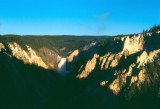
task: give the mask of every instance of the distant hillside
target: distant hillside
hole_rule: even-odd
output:
[[[100,43],[108,39],[113,39],[112,37],[88,36],[27,36],[9,35],[3,35],[5,36],[0,36],[0,41],[1,49],[2,47],[7,54],[9,53],[12,56],[17,58],[17,59],[21,60],[25,63],[28,63],[37,65],[46,69],[57,69],[58,64],[63,56],[64,57],[65,57],[71,54],[74,50],[78,50],[80,51],[83,49],[88,49],[92,43]]]
[[[11,35],[2,35],[4,36],[0,36],[0,41],[6,43],[15,42],[25,49],[26,51],[26,46],[24,45],[28,45],[34,49],[37,50],[40,48],[45,47],[49,49],[53,50],[63,56],[67,55],[69,51],[70,52],[71,52],[76,49],[81,49],[86,45],[91,43],[92,42],[99,42],[105,39],[109,38],[110,37],[94,36],[27,36]]]

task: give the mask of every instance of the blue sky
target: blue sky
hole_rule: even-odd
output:
[[[114,35],[118,34],[137,33],[141,32],[143,29],[147,29],[151,26],[155,24],[160,24],[160,7],[159,9],[160,0],[0,0],[0,34],[8,34],[31,35]]]

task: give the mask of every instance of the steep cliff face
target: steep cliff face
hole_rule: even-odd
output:
[[[96,54],[94,54],[94,57],[90,60],[88,61],[84,69],[81,73],[82,74],[77,75],[77,78],[81,78],[79,79],[87,77],[95,68],[97,60],[97,58],[100,56]],[[80,68],[80,70],[81,70],[81,69]]]
[[[124,44],[123,51],[128,51],[128,54],[133,54],[139,51],[143,50],[144,41],[144,37],[143,34],[140,34],[137,36],[134,35],[134,36],[130,38],[128,35],[124,40]]]
[[[143,50],[144,46],[143,48],[145,42],[144,38],[145,38],[143,34],[139,33],[141,34],[138,34],[138,36],[135,35],[131,37],[131,36],[116,37],[115,36],[114,41],[118,43],[120,40],[123,44],[123,52],[124,52],[128,55],[130,55],[142,50]]]
[[[5,48],[3,44],[1,42],[0,45],[0,53],[2,49],[5,50]]]
[[[19,60],[23,61],[26,64],[33,64],[46,69],[53,69],[57,68],[57,65],[61,58],[60,56],[53,51],[46,48],[45,47],[41,48],[37,51],[32,49],[30,46],[26,45],[27,50],[22,49],[22,47],[16,43],[14,42],[15,43],[10,43],[7,45],[6,45],[9,49],[11,53],[10,55],[6,50],[5,53],[7,54],[11,56],[11,57],[15,57]],[[5,50],[5,46],[1,43],[0,44],[0,52],[3,50],[1,49]]]
[[[76,50],[72,52],[67,58],[68,62],[72,62],[75,56],[76,57],[78,55],[79,51],[80,50]]]
[[[14,56],[18,59],[24,61],[22,62],[29,64],[27,63],[31,64],[35,64],[46,69],[49,67],[43,62],[43,61],[36,53],[33,49],[32,51],[32,47],[31,49],[30,47],[26,45],[27,49],[28,49],[28,53],[24,50],[16,43],[11,44],[11,43],[7,46],[11,49],[13,56]]]
[[[116,95],[117,95],[122,91],[127,90],[131,91],[136,90],[132,87],[138,87],[139,91],[143,85],[147,80],[148,84],[152,81],[150,77],[148,75],[146,66],[149,66],[149,64],[160,58],[159,56],[160,52],[160,46],[154,50],[152,49],[148,49],[146,45],[149,44],[146,40],[150,39],[151,36],[145,36],[142,34],[138,34],[138,36],[135,36],[135,35],[131,37],[127,36],[123,37],[116,37],[113,42],[108,42],[111,44],[108,44],[106,53],[102,55],[101,51],[97,51],[102,47],[100,45],[99,48],[93,56],[93,57],[86,61],[86,58],[84,59],[79,60],[81,64],[82,65],[78,65],[75,63],[79,68],[72,71],[74,72],[78,72],[77,76],[75,76],[79,79],[85,79],[91,80],[89,79],[96,77],[93,75],[97,75],[98,78],[94,81],[99,81],[99,85],[105,87],[106,87],[110,90]],[[122,50],[120,51],[116,49],[113,49],[117,46],[123,46]],[[153,46],[158,46],[153,43],[152,47]],[[153,40],[149,40],[154,42],[155,39],[152,39]],[[81,58],[79,55],[77,57]],[[104,50],[106,49],[102,49],[102,51]],[[159,75],[158,73],[155,75]],[[111,49],[113,50],[108,50]]]
[[[142,67],[140,66],[144,66],[148,63],[151,63],[152,62],[157,58],[159,58],[158,55],[160,53],[160,49],[151,51],[148,53],[146,51],[142,51],[144,52],[137,58],[138,68]]]
[[[27,52],[21,51],[21,50],[15,43],[15,48],[19,49],[15,51],[14,52],[14,56],[11,52],[11,51],[6,44],[1,44],[2,48],[0,54],[0,90],[1,88],[0,95],[0,108],[3,109],[12,109],[10,108],[17,109],[32,109],[36,108],[38,109],[43,108],[44,105],[53,95],[55,99],[56,98],[55,102],[62,94],[60,91],[59,86],[63,85],[62,84],[58,75],[53,70],[45,69],[46,66],[40,57],[38,57],[33,51],[29,51],[31,52],[31,54]],[[18,51],[19,55],[15,53]],[[29,54],[32,56],[34,57],[30,57]],[[56,108],[56,104],[54,104],[55,106]],[[25,61],[26,63],[23,62]],[[37,62],[42,62],[40,63]]]

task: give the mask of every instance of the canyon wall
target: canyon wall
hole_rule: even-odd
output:
[[[10,43],[7,45],[3,45],[5,44],[0,43],[0,51],[1,53],[3,48],[3,53],[5,53],[9,55],[11,56],[9,57],[13,57],[17,58],[17,59],[22,61],[26,64],[33,64],[46,69],[56,69],[58,64],[61,59],[61,57],[56,53],[52,50],[50,50],[47,48],[43,47],[37,50],[33,50],[30,46],[26,45],[26,48],[28,49],[23,49],[20,45],[14,42],[15,43]],[[6,51],[6,49],[7,48],[10,50]]]
[[[156,60],[160,58],[159,56],[160,52],[160,45],[154,44],[154,43],[150,46],[157,46],[159,47],[155,49],[156,50],[145,48],[148,47],[150,43],[149,44],[146,40],[150,39],[150,42],[153,42],[158,39],[151,39],[152,36],[145,36],[142,34],[137,34],[139,35],[119,37],[115,37],[113,42],[109,42],[108,46],[104,47],[108,49],[100,49],[103,47],[101,46],[100,45],[96,52],[92,54],[90,54],[90,59],[84,58],[81,57],[88,53],[86,53],[80,52],[77,56],[76,63],[72,62],[78,67],[74,68],[74,67],[69,68],[73,70],[73,72],[77,72],[77,76],[75,76],[79,79],[84,79],[88,80],[97,75],[99,75],[96,77],[101,77],[97,80],[94,81],[99,81],[99,85],[104,87],[108,87],[108,89],[112,91],[115,95],[118,95],[121,91],[122,90],[127,89],[131,89],[134,87],[138,87],[139,91],[140,90],[143,83],[147,81],[149,82],[150,84],[151,80],[147,73],[147,66],[154,62]],[[121,46],[123,47],[121,51],[113,48],[117,47],[117,46]],[[100,53],[102,52],[105,53],[105,54]],[[158,71],[157,74],[155,75],[158,75]],[[90,52],[89,49],[88,52]]]

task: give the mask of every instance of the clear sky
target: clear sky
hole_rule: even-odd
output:
[[[143,29],[147,29],[155,24],[160,24],[160,0],[0,0],[0,34],[8,34],[31,35],[114,35],[118,34],[137,33],[142,32]]]

